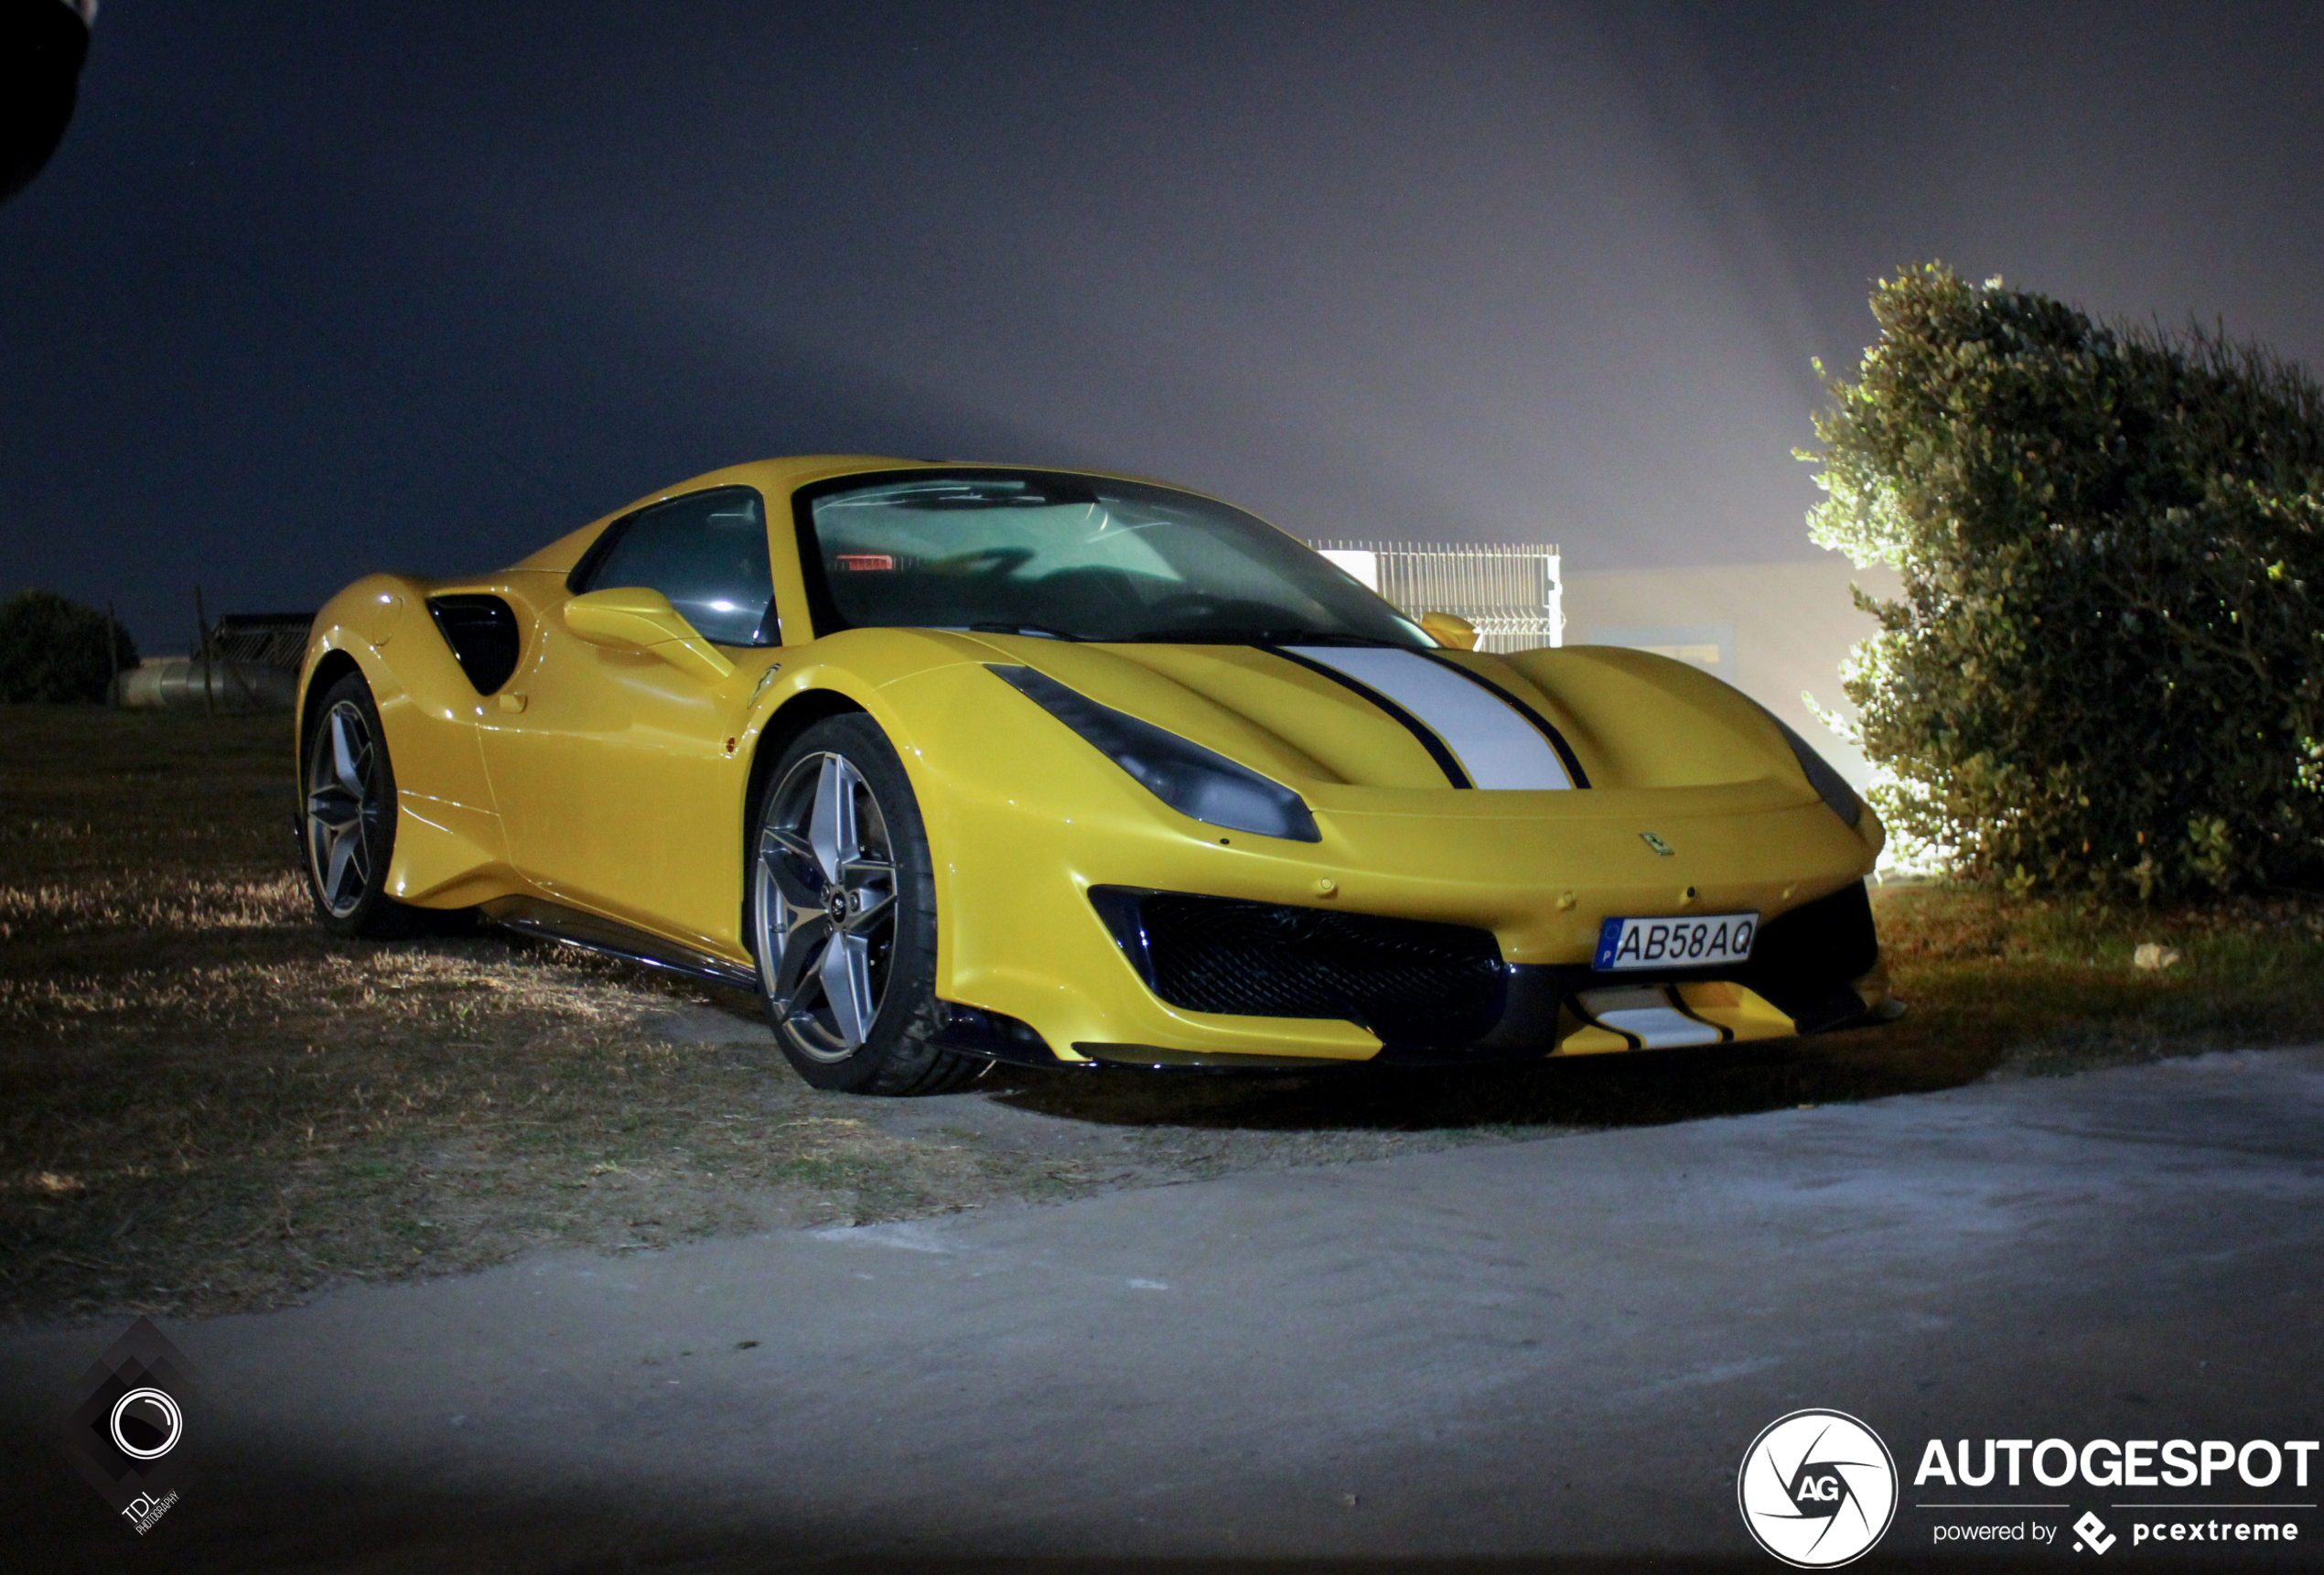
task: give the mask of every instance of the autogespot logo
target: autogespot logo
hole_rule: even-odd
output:
[[[1845,1564],[1872,1548],[1889,1527],[1898,1504],[1898,1473],[1887,1445],[1866,1424],[1842,1412],[1807,1408],[1781,1418],[1762,1431],[1747,1450],[1738,1481],[1738,1503],[1745,1524],[1758,1543],[1777,1559],[1798,1568],[1823,1569]]]

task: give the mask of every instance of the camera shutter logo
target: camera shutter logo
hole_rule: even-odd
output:
[[[65,1421],[60,1440],[65,1454],[85,1479],[140,1536],[153,1529],[178,1501],[179,1491],[188,1481],[186,1410],[199,1408],[199,1397],[187,1358],[147,1319],[140,1317],[81,1378],[74,1408]]]
[[[1892,1522],[1898,1501],[1898,1474],[1892,1456],[1880,1438],[1858,1419],[1833,1410],[1805,1409],[1783,1416],[1760,1432],[1746,1451],[1738,1480],[1738,1505],[1747,1528],[1762,1548],[1783,1563],[1803,1569],[1826,1569],[1848,1563],[1877,1545]]]
[[[151,1387],[139,1387],[123,1395],[113,1405],[109,1419],[109,1431],[113,1441],[124,1454],[140,1461],[157,1460],[175,1447],[183,1433],[183,1415],[177,1402],[165,1391]]]

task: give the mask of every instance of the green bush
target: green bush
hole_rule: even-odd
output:
[[[107,619],[102,612],[44,590],[27,589],[0,603],[0,702],[104,702],[113,666],[107,655]],[[138,656],[127,632],[113,627],[113,656],[124,672],[137,665]]]
[[[1858,648],[1845,680],[1867,755],[1895,774],[1875,801],[1899,831],[1946,851],[1961,873],[2017,888],[2094,888],[2103,896],[2318,883],[2324,871],[2324,630],[2315,594],[2324,575],[2324,392],[2298,368],[2218,334],[2103,325],[2057,301],[1928,264],[1880,284],[1871,301],[1880,331],[1853,383],[1827,377],[1832,405],[1815,418],[1823,502],[1810,516],[1815,540],[1902,573],[1901,600],[1861,603],[1879,617],[1883,631]]]

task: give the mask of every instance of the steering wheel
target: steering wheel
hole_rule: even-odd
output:
[[[1165,597],[1147,610],[1150,615],[1160,617],[1185,616],[1193,623],[1213,622],[1260,627],[1277,626],[1292,621],[1282,610],[1272,605],[1200,591],[1187,591]]]

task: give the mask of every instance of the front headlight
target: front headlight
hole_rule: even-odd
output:
[[[1163,802],[1192,819],[1221,827],[1294,840],[1319,842],[1319,832],[1309,809],[1296,793],[1231,760],[1141,719],[1093,701],[1041,673],[1027,667],[994,665],[991,670],[1106,756]]]

